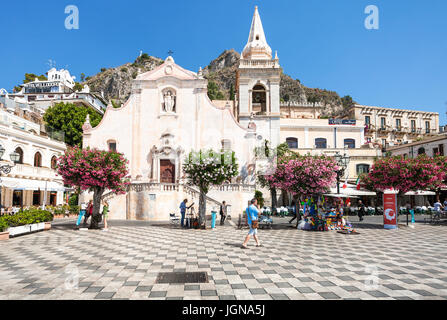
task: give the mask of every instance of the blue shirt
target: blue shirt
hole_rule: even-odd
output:
[[[186,211],[186,205],[183,201],[180,206],[181,212],[181,213],[185,213]]]
[[[247,216],[247,220],[250,225],[251,225],[253,220],[258,220],[258,215],[259,211],[258,210],[254,205],[250,205],[246,210]]]

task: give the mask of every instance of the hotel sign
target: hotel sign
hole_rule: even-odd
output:
[[[329,119],[329,125],[348,125],[355,126],[356,124],[356,120],[342,119]]]
[[[25,84],[26,87],[33,88],[46,87],[50,87],[59,86],[59,82],[39,82],[37,83],[31,83]]]

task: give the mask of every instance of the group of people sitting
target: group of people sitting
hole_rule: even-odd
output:
[[[0,215],[14,215],[18,213],[21,209],[20,207],[8,207],[6,208],[2,206]],[[27,209],[29,208],[25,208],[23,209]]]

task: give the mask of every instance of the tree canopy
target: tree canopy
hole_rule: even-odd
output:
[[[76,146],[72,148],[68,148],[63,156],[58,159],[57,171],[62,177],[65,184],[74,187],[78,187],[83,191],[87,190],[93,193],[93,216],[91,220],[91,228],[98,228],[98,218],[101,198],[106,189],[118,194],[125,193],[126,188],[129,183],[127,166],[128,162],[123,155],[114,151],[103,151],[95,149],[82,149]]]
[[[184,171],[188,178],[190,184],[198,187],[200,191],[199,208],[199,216],[201,225],[205,224],[206,204],[206,196],[211,185],[219,185],[238,175],[238,165],[234,152],[225,151],[219,152],[211,150],[207,151],[191,152],[185,160],[184,167]]]
[[[379,191],[383,191],[387,189],[393,189],[397,190],[401,193],[405,193],[411,191],[436,190],[443,184],[446,176],[446,167],[445,158],[431,158],[425,155],[421,155],[414,159],[406,159],[401,156],[389,157],[376,160],[369,173],[362,176],[362,184],[371,189]]]
[[[210,100],[224,100],[224,96],[222,92],[220,91],[218,86],[214,81],[210,80],[208,82],[208,96]]]
[[[94,127],[99,124],[103,116],[89,108],[68,103],[58,103],[46,110],[43,118],[45,122],[51,129],[64,132],[65,136],[65,142],[70,146],[81,146],[82,142],[82,136],[83,132],[82,128],[88,113],[90,116],[90,121],[92,126]]]
[[[284,190],[294,195],[301,195],[308,196],[322,194],[328,192],[331,185],[335,183],[338,166],[333,158],[325,156],[298,155],[296,158],[284,158],[279,160],[276,170],[274,174],[266,177],[270,185],[276,188]]]

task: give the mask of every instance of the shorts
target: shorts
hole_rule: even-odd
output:
[[[250,229],[248,235],[251,236],[257,235],[257,229],[253,229],[250,224]]]

